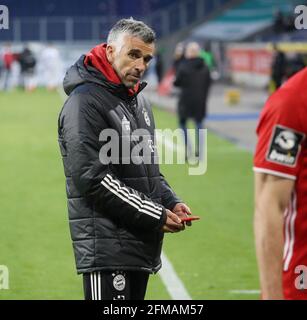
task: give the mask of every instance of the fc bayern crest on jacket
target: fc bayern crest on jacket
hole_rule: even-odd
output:
[[[151,125],[151,122],[147,111],[144,107],[142,111],[142,112],[144,116],[144,119],[148,127],[149,126]]]

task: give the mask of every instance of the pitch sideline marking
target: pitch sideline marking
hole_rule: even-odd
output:
[[[161,255],[162,263],[163,266],[159,272],[160,277],[166,288],[169,294],[173,300],[192,300],[184,285],[178,276],[173,266],[163,251],[162,251]]]
[[[259,290],[230,290],[229,293],[236,294],[259,294],[262,292]]]

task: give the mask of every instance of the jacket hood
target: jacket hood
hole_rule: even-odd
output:
[[[87,55],[82,55],[75,64],[70,67],[66,73],[63,82],[64,91],[68,95],[78,86],[85,83],[95,83],[104,87],[114,94],[123,98],[128,98],[137,94],[147,85],[145,82],[139,83],[132,89],[128,89],[120,80],[116,73],[106,58],[105,53],[105,49],[106,45],[99,45],[91,50]]]

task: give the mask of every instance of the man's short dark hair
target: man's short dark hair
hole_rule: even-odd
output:
[[[126,34],[137,37],[146,43],[152,43],[156,40],[156,36],[154,31],[142,21],[135,20],[132,18],[128,19],[122,19],[117,22],[112,28],[108,34],[107,43],[116,42],[116,41],[120,35],[125,34]]]

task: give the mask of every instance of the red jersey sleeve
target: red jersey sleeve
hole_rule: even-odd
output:
[[[270,97],[265,105],[260,117],[257,129],[258,141],[254,157],[254,171],[266,173],[279,176],[290,179],[296,179],[301,164],[300,157],[302,145],[305,138],[305,134],[303,126],[303,120],[300,112],[301,108],[299,97],[296,97],[292,90],[282,90],[278,91]]]

